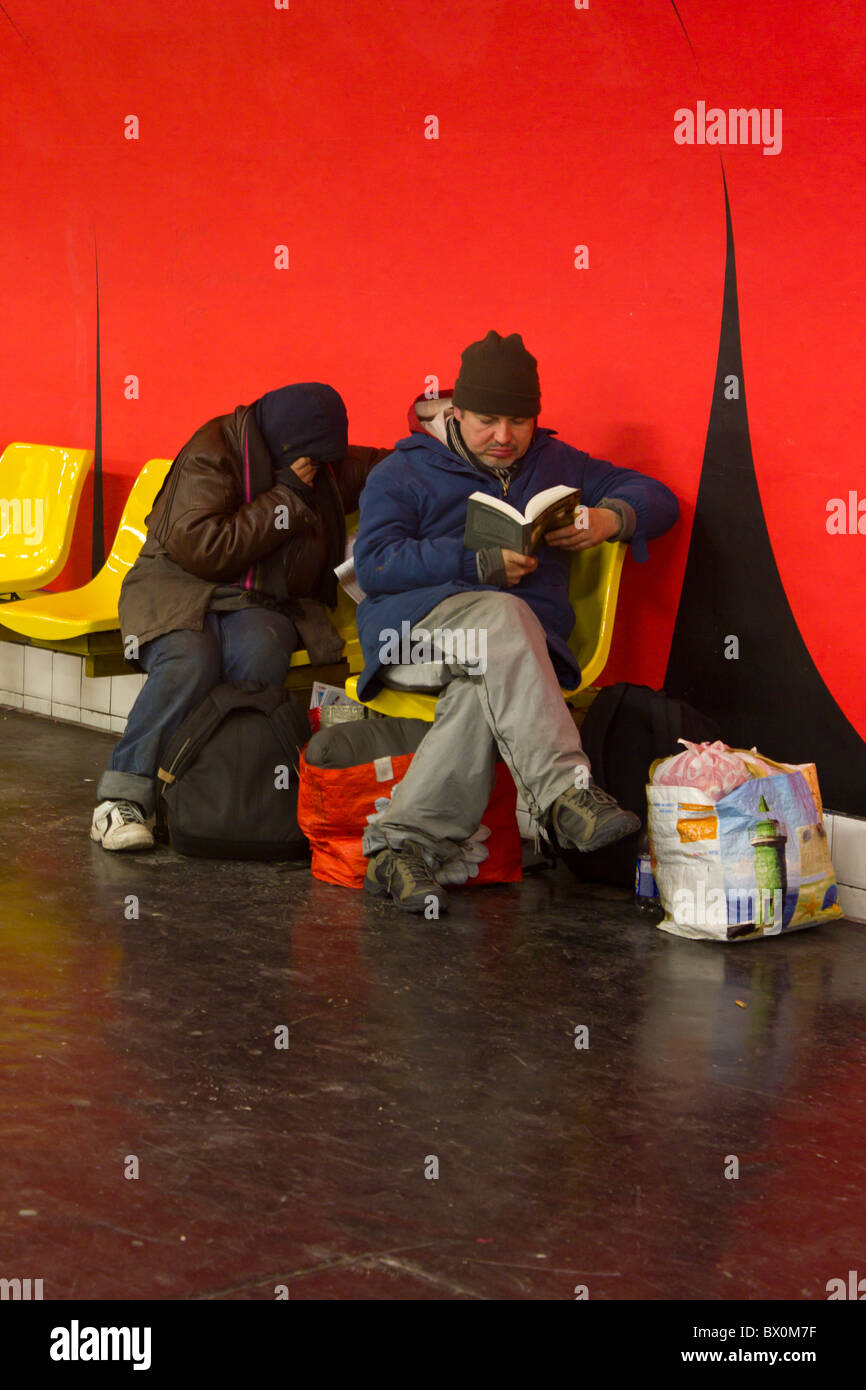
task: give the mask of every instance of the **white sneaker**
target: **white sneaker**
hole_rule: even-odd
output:
[[[112,851],[135,851],[155,848],[153,835],[146,823],[144,814],[139,804],[126,800],[106,800],[95,808],[90,833],[91,839],[101,844],[104,849]]]

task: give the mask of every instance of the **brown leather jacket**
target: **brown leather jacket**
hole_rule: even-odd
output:
[[[147,537],[138,558],[122,584],[119,608],[123,637],[137,636],[139,646],[173,629],[202,630],[215,588],[238,584],[286,607],[315,662],[337,660],[343,645],[328,620],[327,610],[336,600],[333,566],[343,559],[345,540],[344,514],[354,510],[370,468],[391,451],[350,446],[347,458],[334,466],[320,465],[310,499],[274,480],[274,466],[251,406],[240,406],[230,414],[215,418],[200,428],[178,454],[147,518]]]

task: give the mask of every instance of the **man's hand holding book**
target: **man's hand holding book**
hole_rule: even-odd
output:
[[[577,509],[574,522],[564,527],[547,532],[545,539],[546,543],[556,548],[573,551],[580,550],[599,544],[618,534],[621,526],[621,519],[618,513],[606,507],[596,508],[581,507]]]

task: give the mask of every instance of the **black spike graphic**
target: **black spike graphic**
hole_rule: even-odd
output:
[[[92,576],[96,575],[103,566],[105,559],[103,489],[102,424],[101,389],[99,302],[98,264],[98,253],[95,245],[96,301],[96,392],[94,448],[92,532]]]
[[[28,41],[15,23],[11,16],[6,9],[0,2],[0,10],[3,14],[12,28],[27,48],[30,49]]]
[[[754,470],[743,377],[732,219],[723,170],[727,241],[721,332],[714,388],[694,522],[665,681],[667,693],[685,699],[719,722],[724,739],[733,746],[756,747],[775,760],[817,763],[823,799],[828,807],[860,816],[866,814],[866,744],[839,707],[821,677],[796,624],[775,561]],[[739,639],[739,659],[725,659],[725,641],[732,634]],[[727,377],[738,378],[739,399],[724,397]]]
[[[700,75],[700,69],[695,51],[693,47],[682,19],[678,10],[675,1],[671,0],[671,4],[695,63],[697,69]]]

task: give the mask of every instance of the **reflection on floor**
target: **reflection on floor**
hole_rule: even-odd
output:
[[[87,840],[94,788],[113,741],[108,735],[0,710],[0,1035],[1,1277],[43,1278],[45,1298],[273,1298],[279,1284],[295,1299],[572,1299],[581,1285],[592,1299],[825,1299],[828,1279],[845,1276],[862,1255],[866,1194],[862,1141],[866,964],[863,928],[844,921],[784,939],[728,946],[671,939],[643,920],[624,893],[580,886],[563,870],[545,871],[512,888],[455,891],[453,912],[435,924],[312,879],[306,870],[187,860],[164,850],[141,857],[111,856]]]

